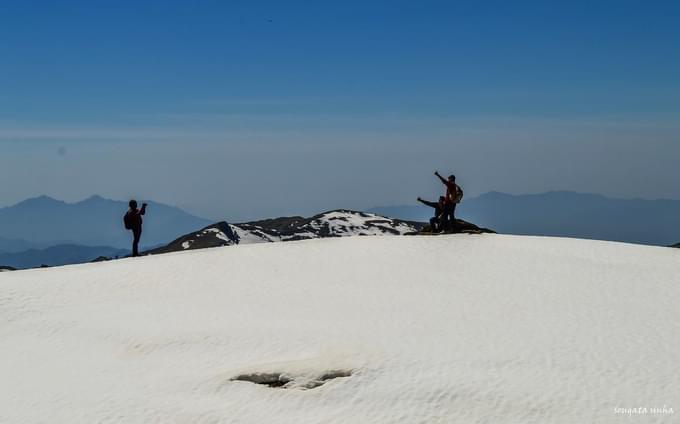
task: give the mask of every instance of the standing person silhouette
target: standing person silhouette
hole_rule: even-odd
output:
[[[456,183],[456,179],[455,175],[450,175],[447,180],[441,176],[436,170],[434,175],[438,177],[441,182],[446,186],[446,191],[444,207],[441,221],[443,228],[447,231],[455,231],[456,227],[455,212],[456,206],[462,199],[463,195],[463,191]]]
[[[132,257],[136,257],[140,255],[138,249],[142,231],[142,215],[145,215],[147,204],[143,202],[141,209],[138,209],[136,200],[130,200],[129,204],[129,208],[125,215],[124,220],[125,228],[133,232]]]

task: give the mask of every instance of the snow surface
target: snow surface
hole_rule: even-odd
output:
[[[0,279],[0,422],[5,423],[600,423],[678,422],[680,415],[680,250],[583,240],[490,235],[375,237],[337,238],[199,250],[99,263],[3,273]],[[292,381],[283,389],[233,379],[240,376],[261,378],[279,373]],[[351,373],[312,389],[304,389],[333,370]],[[632,415],[632,408],[643,408],[649,413]]]

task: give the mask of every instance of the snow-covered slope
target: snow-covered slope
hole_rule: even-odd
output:
[[[490,235],[456,235],[433,237],[349,237],[200,250],[90,264],[0,274],[0,423],[297,423],[581,423],[676,422],[680,414],[680,250],[581,240]]]
[[[417,231],[423,225],[420,223],[404,221],[362,212],[347,210],[335,210],[316,215],[310,218],[296,216],[292,217],[283,217],[252,222],[235,224],[220,222],[181,237],[165,246],[148,252],[153,254],[212,247],[269,242],[293,241],[317,238],[365,235],[402,235]]]

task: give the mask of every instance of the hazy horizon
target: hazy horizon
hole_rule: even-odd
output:
[[[550,193],[567,193],[579,195],[586,195],[601,196],[609,200],[654,201],[680,201],[680,199],[668,198],[617,197],[598,193],[593,193],[579,192],[568,190],[549,190],[541,192],[527,193],[509,193],[496,190],[493,190],[473,196],[466,196],[466,200],[476,199],[482,196],[494,193],[516,197],[529,196],[539,196],[546,195]],[[218,216],[216,217],[204,215],[175,204],[163,202],[153,198],[139,198],[140,201],[147,201],[160,203],[172,207],[176,207],[199,218],[210,220],[216,222],[224,220],[228,222],[243,222],[269,218],[274,218],[279,217],[274,215],[250,216],[246,216],[235,219],[228,216]],[[27,197],[11,204],[0,204],[0,209],[14,206],[25,201],[42,197],[47,197],[57,201],[64,202],[68,204],[76,204],[85,201],[94,197],[100,197],[106,200],[118,202],[126,202],[130,199],[124,198],[112,198],[95,193],[82,198],[70,199],[64,199],[43,193],[43,194]],[[429,209],[423,206],[413,198],[413,201],[401,204],[368,205],[364,207],[354,209],[360,211],[367,211],[373,209],[378,209],[396,207],[423,207],[424,211]],[[332,210],[334,209],[324,209],[305,212],[292,212],[288,214],[279,216],[312,216],[316,214]],[[434,201],[441,193],[435,193],[430,196],[419,196],[428,199]],[[350,209],[347,207],[339,206],[335,209]]]

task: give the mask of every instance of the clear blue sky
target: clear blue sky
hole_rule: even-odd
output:
[[[95,193],[120,200],[132,196],[175,204],[210,218],[244,219],[294,213],[307,214],[337,207],[360,208],[409,203],[417,196],[435,197],[440,189],[431,172],[456,173],[468,196],[492,190],[520,193],[562,189],[601,193],[621,197],[680,197],[680,2],[628,1],[567,2],[341,1],[48,2],[2,1],[0,11],[0,206],[41,194],[74,201]]]

